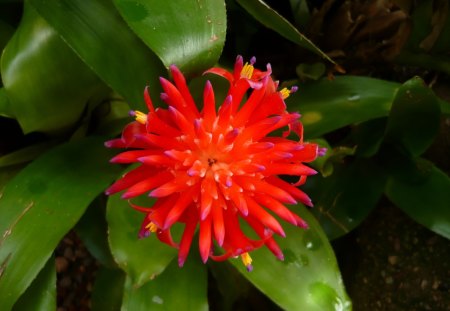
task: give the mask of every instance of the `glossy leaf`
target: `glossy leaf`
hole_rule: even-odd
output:
[[[387,183],[385,192],[389,199],[416,221],[427,227],[437,233],[449,239],[450,239],[450,178],[443,172],[434,166],[425,167],[428,177],[424,180],[414,181],[391,177]]]
[[[201,72],[215,64],[220,56],[225,41],[226,29],[226,21],[225,4],[223,0],[207,1],[191,1],[187,0],[181,1],[139,0],[114,0],[117,9],[131,28],[160,58],[166,67],[175,64],[187,75]]]
[[[22,164],[30,161],[36,158],[40,155],[47,151],[57,144],[57,140],[49,141],[38,143],[10,153],[0,157],[0,168],[13,165]]]
[[[264,25],[280,34],[280,35],[296,44],[313,52],[332,63],[336,63],[324,53],[312,42],[295,28],[291,23],[261,0],[237,0],[237,2],[255,18]]]
[[[14,311],[49,311],[56,310],[56,274],[54,257],[51,257],[25,292],[19,299],[12,309]]]
[[[347,165],[335,165],[335,171],[331,176],[324,178],[320,176],[309,178],[305,186],[305,190],[311,197],[314,203],[314,207],[310,210],[319,222],[330,240],[332,240],[348,233],[362,222],[376,205],[383,193],[387,178],[387,174],[378,166],[373,161],[361,159]]]
[[[166,245],[161,242],[153,235],[144,239],[138,239],[138,235],[144,215],[130,207],[128,201],[120,199],[120,195],[115,195],[109,198],[107,208],[107,220],[109,227],[109,241],[111,250],[116,263],[124,270],[135,285],[141,286],[164,270],[172,259],[176,256],[177,250]]]
[[[10,103],[6,105],[0,104],[0,108],[5,109],[0,114],[16,118],[25,133],[36,131],[49,132],[56,132],[67,129],[79,119],[89,99],[94,93],[97,87],[101,82],[94,74],[61,39],[58,35],[36,12],[26,1],[22,19],[19,27],[5,49],[1,59],[1,73],[6,93]]]
[[[120,310],[124,288],[125,280],[126,277],[124,272],[119,269],[113,269],[102,267],[96,272],[96,278],[93,289],[92,294],[92,311],[115,311]]]
[[[2,309],[9,310],[14,303],[30,284],[44,265],[63,236],[74,226],[89,204],[118,174],[118,168],[105,161],[112,155],[103,145],[103,138],[90,138],[84,140],[65,144],[53,149],[34,161],[7,183],[0,199],[0,232],[2,233],[0,241],[0,266],[3,272],[0,279],[0,300],[2,304]]]
[[[4,88],[0,88],[0,116],[7,117],[13,117],[12,108],[8,97]]]
[[[109,248],[107,232],[108,230],[106,220],[106,198],[102,196],[95,199],[90,205],[77,224],[75,230],[77,234],[83,242],[83,243],[91,254],[103,265],[109,267],[117,267]]]
[[[419,77],[415,77],[404,84],[399,88],[392,105],[388,120],[385,140],[393,144],[397,144],[401,145],[413,155],[417,156],[423,153],[431,144],[439,129],[440,119],[440,109],[439,104],[435,95],[424,83]]]
[[[8,41],[9,41],[13,34],[15,30],[14,28],[2,20],[0,18],[0,56],[2,52]],[[0,75],[0,86],[2,86],[3,85],[1,77],[1,73]],[[2,106],[0,102],[0,111],[2,110],[1,106]],[[0,101],[1,103],[1,98]]]
[[[387,115],[389,111],[396,92],[400,85],[396,83],[371,78],[351,76],[336,77],[333,81],[325,79],[315,82],[300,85],[297,93],[291,95],[287,100],[287,105],[290,110],[298,110],[302,115],[301,121],[305,128],[305,135],[308,137],[317,137],[329,132],[350,124],[361,122]]]
[[[208,311],[207,290],[207,271],[206,266],[202,264],[199,257],[187,261],[182,268],[178,267],[177,260],[173,260],[163,273],[141,287],[136,288],[129,277],[126,281],[122,307],[122,311],[170,310],[187,310]]]
[[[82,0],[30,0],[36,9],[62,37],[65,41],[98,76],[102,78],[105,82],[129,101],[131,107],[138,109],[144,109],[143,92],[145,85],[149,84],[153,94],[159,94],[158,78],[164,71],[161,62],[129,28],[116,11],[111,0],[86,1]]]
[[[333,251],[324,232],[311,214],[303,206],[297,205],[294,210],[309,223],[310,228],[306,230],[288,225],[284,226],[287,237],[278,241],[285,257],[284,261],[280,261],[267,250],[263,248],[250,253],[253,259],[253,271],[248,273],[240,259],[231,260],[242,274],[268,297],[284,309],[289,310],[306,310],[310,311],[337,310],[351,310],[351,303],[347,297]]]
[[[386,131],[387,118],[384,117],[371,120],[355,125],[352,129],[351,135],[354,142],[356,146],[356,155],[359,157],[371,157],[375,155],[378,151],[384,139],[385,129]]]

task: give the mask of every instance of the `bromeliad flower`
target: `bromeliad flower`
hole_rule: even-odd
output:
[[[311,207],[311,201],[307,195],[296,187],[304,182],[307,176],[315,174],[314,170],[303,164],[314,160],[318,154],[318,145],[303,142],[301,125],[298,113],[287,113],[284,99],[297,88],[277,90],[278,84],[271,77],[270,64],[265,72],[254,68],[254,59],[244,65],[242,57],[238,57],[233,73],[219,68],[212,68],[206,72],[222,76],[230,82],[229,94],[217,111],[214,92],[210,82],[206,82],[203,95],[203,108],[199,111],[190,93],[184,77],[176,66],[169,67],[175,84],[163,78],[159,78],[163,89],[161,99],[168,105],[168,109],[154,108],[147,87],[144,92],[144,98],[149,110],[148,114],[137,111],[131,113],[136,120],[125,127],[121,138],[106,142],[107,147],[133,149],[122,153],[111,159],[112,163],[141,163],[138,167],[127,173],[105,192],[109,195],[123,190],[122,199],[129,199],[145,194],[157,199],[152,207],[143,207],[130,203],[132,207],[146,214],[139,235],[145,237],[154,232],[161,241],[179,249],[178,261],[180,266],[184,264],[197,228],[199,228],[199,249],[202,260],[221,260],[240,255],[248,270],[252,269],[249,252],[265,245],[281,260],[283,255],[272,234],[285,237],[284,230],[274,215],[296,226],[306,228],[308,224],[284,205],[300,202]],[[172,239],[171,228],[176,222],[185,224],[181,239],[178,243]],[[249,224],[259,238],[253,240],[244,234],[240,222],[240,218]],[[296,184],[290,184],[277,175],[292,175],[300,177]],[[269,136],[273,131],[288,127],[283,137]],[[300,137],[297,142],[286,137],[293,131]]]

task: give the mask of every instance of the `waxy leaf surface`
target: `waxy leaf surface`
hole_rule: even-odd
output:
[[[337,238],[349,232],[363,221],[374,207],[382,196],[387,178],[387,174],[371,160],[358,160],[347,165],[334,165],[335,170],[332,175],[325,178],[318,176],[309,179],[305,186],[305,190],[311,197],[314,203],[314,206],[311,211],[319,222],[330,240]]]
[[[158,94],[158,78],[164,71],[162,64],[153,52],[133,33],[122,19],[110,0],[87,1],[83,0],[30,0],[36,9],[62,37],[66,42],[94,72],[116,91],[125,97],[133,108],[144,109],[143,92],[144,88],[148,83],[153,94]]]
[[[431,164],[426,168],[428,177],[424,180],[415,181],[407,180],[400,178],[390,177],[387,183],[385,192],[389,199],[416,221],[450,240],[450,178],[443,172]]]
[[[118,167],[109,164],[105,159],[111,158],[111,154],[103,145],[104,138],[90,138],[84,140],[67,143],[51,150],[34,161],[7,183],[0,198],[0,212],[2,216],[0,220],[0,265],[2,272],[0,279],[0,299],[3,310],[9,310],[14,303],[30,284],[44,265],[61,239],[77,222],[91,201],[106,188],[109,183],[118,175]]]
[[[247,272],[240,259],[231,260],[241,273],[260,290],[272,300],[286,310],[306,310],[310,311],[337,310],[351,310],[351,303],[346,294],[337,263],[332,249],[325,234],[313,216],[303,207],[299,205],[294,207],[295,211],[307,222],[310,228],[305,230],[285,224],[286,238],[277,240],[285,256],[284,261],[280,261],[264,248],[255,251],[251,253],[253,260],[253,272]]]
[[[109,228],[109,241],[111,250],[114,258],[118,265],[124,270],[135,285],[140,286],[144,284],[164,270],[172,259],[176,256],[177,250],[166,245],[161,242],[153,235],[144,239],[139,239],[138,235],[144,216],[145,215],[131,208],[127,200],[122,200],[119,195],[113,195],[108,199],[107,212],[107,220]]]
[[[438,101],[432,90],[427,87],[422,79],[416,77],[407,81],[399,88],[392,105],[387,124],[385,141],[400,146],[409,152],[412,156],[417,156],[423,153],[432,143],[439,129],[440,119],[440,109]]]
[[[182,268],[178,267],[176,258],[171,262],[163,273],[141,287],[136,288],[129,277],[126,281],[122,307],[121,311],[170,310],[187,310],[208,311],[207,288],[207,267],[201,263],[199,256],[191,257]]]
[[[80,117],[89,99],[94,94],[96,87],[102,83],[95,75],[63,41],[55,31],[27,2],[20,25],[12,38],[8,43],[1,58],[1,75],[3,80],[5,92],[9,102],[0,104],[0,114],[16,118],[25,133],[36,131],[49,132],[55,132],[66,129],[74,124]]]
[[[19,299],[13,307],[13,311],[52,311],[56,310],[57,299],[56,294],[56,275],[55,260],[53,256],[47,261],[44,267],[30,285],[25,292]]]
[[[115,5],[122,16],[131,28],[160,58],[166,67],[175,64],[188,76],[194,73],[199,73],[213,66],[217,61],[221,53],[225,41],[226,29],[226,19],[225,4],[223,0],[207,1],[193,1],[189,0],[175,1],[145,0],[114,0]]]

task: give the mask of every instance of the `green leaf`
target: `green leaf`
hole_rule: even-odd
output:
[[[439,130],[440,118],[440,109],[439,104],[435,95],[424,83],[418,76],[409,80],[401,86],[396,95],[389,115],[385,140],[390,143],[401,145],[413,155],[417,156],[421,154],[430,146]]]
[[[40,143],[39,143],[23,148],[0,157],[0,168],[25,163],[33,160],[43,153],[47,151],[58,143],[57,139]]]
[[[75,230],[77,234],[83,242],[83,243],[91,254],[103,265],[109,267],[117,267],[109,248],[107,232],[108,230],[106,219],[106,198],[102,196],[95,199],[90,205],[77,224]]]
[[[225,4],[223,0],[207,1],[167,1],[163,2],[159,0],[114,0],[117,9],[131,28],[160,58],[166,67],[175,64],[186,74],[199,73],[212,66],[216,63],[220,55],[225,41],[226,29],[226,19]]]
[[[396,83],[366,77],[346,76],[340,76],[331,81],[327,79],[300,85],[297,93],[291,95],[287,100],[287,104],[290,110],[298,110],[302,115],[301,121],[306,129],[304,130],[306,137],[317,137],[350,124],[357,123],[388,115],[395,94],[400,85]]]
[[[416,221],[437,233],[449,239],[450,239],[450,178],[435,166],[431,165],[426,167],[428,177],[424,180],[416,181],[407,180],[393,177],[389,178],[386,187],[385,192],[389,199]]]
[[[171,310],[194,310],[199,311],[203,310],[208,311],[207,290],[207,269],[201,262],[200,258],[197,256],[187,261],[182,268],[178,267],[177,261],[175,258],[163,273],[143,286],[138,288],[135,287],[131,279],[127,278],[126,282],[122,307],[121,311]]]
[[[109,241],[111,250],[114,258],[118,265],[126,272],[129,277],[136,286],[141,286],[164,270],[172,259],[176,256],[177,250],[166,245],[161,242],[153,235],[144,239],[138,239],[138,234],[144,215],[132,209],[126,200],[122,200],[118,194],[109,198],[107,208],[107,220],[109,227]]]
[[[89,204],[111,181],[118,173],[118,168],[108,163],[111,153],[104,147],[102,138],[90,138],[85,140],[68,143],[53,149],[36,160],[26,167],[7,184],[0,199],[0,230],[2,234],[0,240],[0,265],[2,272],[0,279],[0,300],[2,304],[2,309],[9,310],[18,298],[30,284],[44,265],[63,236],[74,226]]]
[[[356,145],[356,155],[359,157],[371,157],[375,155],[378,151],[384,139],[385,129],[386,131],[387,118],[383,117],[384,118],[379,118],[360,123],[353,127],[351,135],[355,145]]]
[[[125,281],[125,274],[122,270],[118,269],[113,269],[102,267],[97,271],[92,294],[92,311],[116,311],[120,309],[122,303],[122,299]]]
[[[4,87],[0,88],[0,116],[9,117],[13,117],[14,113],[13,112],[13,108],[11,107],[9,99],[4,88],[2,88]]]
[[[81,58],[96,73],[111,87],[126,98],[130,102],[130,106],[139,109],[144,109],[143,91],[146,84],[150,85],[151,93],[159,94],[159,85],[158,78],[164,71],[161,62],[129,28],[115,9],[111,0],[88,1],[82,0],[30,0],[36,9],[62,37],[65,41]]]
[[[254,18],[267,27],[275,31],[285,38],[302,47],[307,49],[334,64],[337,64],[323,52],[312,42],[295,28],[291,23],[261,0],[236,0],[240,5],[251,14]]]
[[[79,119],[89,99],[101,82],[92,72],[61,39],[58,35],[36,12],[26,1],[21,23],[13,37],[8,43],[1,58],[1,73],[6,93],[10,103],[1,103],[0,107],[4,110],[0,114],[16,118],[25,133],[36,131],[49,132],[55,132],[68,129]]]
[[[335,172],[330,176],[325,178],[318,176],[309,178],[304,187],[306,192],[310,195],[314,203],[314,207],[310,210],[320,223],[330,241],[348,233],[362,222],[376,205],[383,193],[385,187],[387,176],[383,170],[372,161],[361,159],[347,165],[335,165]]]
[[[332,249],[325,234],[313,216],[302,206],[298,205],[294,208],[302,218],[306,220],[310,228],[306,230],[291,226],[284,226],[287,237],[278,241],[285,257],[285,261],[280,261],[265,249],[260,249],[251,253],[253,260],[253,272],[248,272],[240,260],[230,260],[244,276],[272,300],[286,310],[306,310],[310,311],[321,310],[351,310],[351,303],[346,294],[335,257]]]
[[[12,310],[15,311],[47,311],[56,310],[56,274],[54,257],[50,257],[50,258],[34,280],[25,292],[19,299],[14,306]]]

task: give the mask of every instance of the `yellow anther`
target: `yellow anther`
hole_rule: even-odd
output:
[[[252,259],[248,252],[245,252],[240,255],[243,263],[246,267],[248,271],[251,271],[253,268],[251,264],[252,263]]]
[[[142,124],[146,124],[147,122],[147,114],[144,113],[136,110],[135,112],[134,110],[134,117],[136,121]]]
[[[148,231],[153,233],[157,231],[158,229],[158,228],[153,222],[149,222],[151,223],[147,224],[145,228],[149,230]]]
[[[286,88],[284,88],[278,92],[280,93],[280,94],[283,100],[289,97],[291,93],[291,91]]]
[[[247,62],[246,62],[241,71],[241,75],[240,73],[241,78],[251,79],[251,78],[253,74],[254,69],[253,65],[252,65]]]

